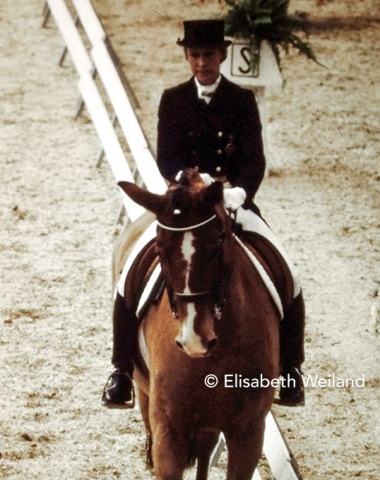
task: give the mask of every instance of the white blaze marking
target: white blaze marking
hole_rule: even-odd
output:
[[[182,325],[181,334],[181,341],[188,353],[194,353],[204,349],[201,339],[198,335],[195,334],[194,327],[196,312],[194,304],[189,303],[187,306],[187,315]],[[194,235],[190,232],[186,232],[184,235],[181,251],[184,258],[187,263],[185,271],[185,287],[183,293],[188,295],[192,293],[189,287],[189,278],[191,270],[192,260],[193,255],[195,251],[193,244]]]
[[[184,258],[187,263],[185,274],[186,275],[185,279],[185,283],[184,294],[188,294],[192,293],[190,290],[188,285],[191,268],[191,261],[192,257],[195,252],[195,249],[193,245],[193,234],[187,231],[184,235],[182,246],[182,253]]]

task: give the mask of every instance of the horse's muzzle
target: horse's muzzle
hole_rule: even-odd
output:
[[[206,341],[197,342],[197,346],[191,342],[185,342],[181,341],[177,336],[176,340],[176,345],[184,351],[189,357],[194,358],[199,358],[208,356],[218,343],[218,339],[216,335],[214,337]]]

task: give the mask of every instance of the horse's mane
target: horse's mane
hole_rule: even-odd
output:
[[[219,204],[222,204],[223,197],[222,192],[223,188],[221,182],[215,182],[212,187],[206,185],[199,174],[198,168],[188,168],[183,170],[177,182],[169,187],[169,203],[171,208],[174,212],[179,211],[185,214],[192,209],[200,213],[205,213],[209,211]]]
[[[178,184],[181,185],[186,186],[190,186],[194,184],[195,183],[204,183],[201,178],[199,174],[199,169],[197,168],[187,168],[182,171],[180,176],[178,180]]]

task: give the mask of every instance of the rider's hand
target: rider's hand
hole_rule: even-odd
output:
[[[236,187],[232,188],[226,188],[224,191],[224,205],[226,209],[230,209],[233,211],[237,210],[237,209],[243,205],[246,199],[246,193],[244,189],[240,187]]]
[[[199,174],[201,178],[205,184],[205,185],[209,186],[210,185],[214,182],[214,179],[207,173],[201,173]]]

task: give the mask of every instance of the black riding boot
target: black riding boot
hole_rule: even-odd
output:
[[[136,318],[128,312],[125,304],[125,300],[118,292],[114,303],[113,318],[113,349],[112,362],[115,367],[115,369],[108,379],[103,392],[102,399],[103,405],[109,408],[133,408],[134,404],[134,393],[132,380],[133,370],[133,355],[136,336]]]
[[[302,406],[305,402],[303,375],[301,370],[301,366],[304,360],[304,339],[305,317],[305,310],[303,297],[302,292],[295,298],[290,306],[285,313],[284,317],[280,324],[280,358],[282,381],[279,395],[279,399],[276,403],[289,406]]]

